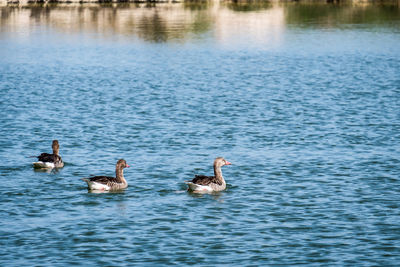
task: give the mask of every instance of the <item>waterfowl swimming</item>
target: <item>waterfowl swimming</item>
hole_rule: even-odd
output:
[[[54,140],[53,139],[52,144],[53,154],[43,153],[37,157],[38,161],[33,163],[34,168],[61,168],[64,166],[64,162],[63,162],[61,157],[59,154],[59,145],[58,140]]]
[[[197,193],[204,193],[216,191],[223,191],[226,187],[226,183],[222,175],[221,167],[225,165],[231,165],[231,163],[227,161],[222,157],[217,157],[214,162],[214,176],[196,175],[195,174],[195,178],[190,181],[185,181],[189,188],[188,190]]]
[[[123,169],[125,168],[129,168],[130,167],[124,159],[119,159],[116,165],[116,177],[102,176],[95,176],[86,178],[82,178],[82,180],[86,182],[88,185],[88,189],[91,190],[99,190],[104,191],[117,190],[127,188],[128,184],[124,177],[123,173]]]

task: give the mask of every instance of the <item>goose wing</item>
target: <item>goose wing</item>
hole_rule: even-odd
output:
[[[56,160],[56,155],[53,154],[43,153],[37,157],[39,161],[46,162],[55,162]]]
[[[62,162],[62,160],[60,156],[59,155],[44,153],[43,153],[37,157],[39,161],[45,162],[49,162],[53,163]]]
[[[88,180],[92,182],[100,183],[106,185],[108,185],[110,183],[118,183],[117,179],[113,177],[103,176],[92,176],[94,177],[85,178]]]
[[[197,175],[196,174],[194,179],[192,179],[192,183],[198,184],[201,185],[208,185],[212,183],[213,183],[221,185],[222,183],[213,176]]]

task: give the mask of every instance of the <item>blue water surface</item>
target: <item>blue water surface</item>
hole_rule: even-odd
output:
[[[180,265],[227,266],[307,265],[312,266],[396,266],[400,261],[400,15],[399,8],[343,6],[329,7],[311,16],[312,5],[282,5],[251,8],[218,6],[219,17],[213,16],[213,6],[190,7],[174,4],[178,20],[171,20],[169,8],[126,6],[120,7],[98,6],[96,15],[87,21],[87,12],[95,12],[93,6],[55,6],[1,7],[0,56],[0,266],[134,266]],[[187,192],[184,182],[197,174],[212,175],[212,161],[220,155],[233,163],[222,170],[228,185],[225,192],[200,195]],[[90,194],[81,178],[91,175],[113,175],[116,161],[123,157],[132,167],[124,170],[129,187],[120,193]],[[66,163],[63,169],[45,172],[32,169],[33,156],[50,151],[52,139],[59,139],[61,155]],[[131,14],[133,22],[118,19]],[[238,22],[228,27],[230,20]],[[256,19],[254,25],[245,23]]]

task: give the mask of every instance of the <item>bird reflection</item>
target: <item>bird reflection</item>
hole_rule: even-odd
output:
[[[108,191],[104,190],[89,190],[88,188],[88,193],[99,194],[105,193],[110,194],[121,194],[125,193],[125,190],[121,189],[123,190],[112,190]]]
[[[34,172],[41,173],[57,174],[62,170],[59,168],[33,168]]]

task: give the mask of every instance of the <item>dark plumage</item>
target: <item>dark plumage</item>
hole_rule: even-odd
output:
[[[86,178],[81,179],[86,182],[89,190],[102,190],[106,191],[111,190],[117,190],[127,188],[128,184],[124,177],[123,173],[123,169],[125,168],[129,168],[130,167],[124,159],[119,159],[116,165],[116,177],[104,176],[94,176]]]
[[[60,155],[59,154],[59,145],[58,140],[53,140],[52,145],[53,153],[51,154],[47,153],[43,153],[38,156],[37,155],[38,161],[33,163],[35,169],[36,168],[60,168],[64,166],[64,164]]]
[[[226,187],[226,183],[222,175],[221,166],[228,165],[232,164],[221,157],[219,157],[214,160],[214,176],[199,175],[195,175],[195,178],[189,181],[185,181],[188,186],[190,191],[203,193],[205,192],[218,191],[223,191]]]
[[[114,177],[104,176],[95,176],[86,178],[88,180],[92,182],[95,182],[100,183],[106,185],[108,185],[108,183],[117,183],[121,182],[116,178]]]
[[[222,185],[222,181],[221,181],[214,176],[196,175],[195,174],[195,178],[191,180],[191,182],[196,184],[203,185],[208,185],[212,183],[215,183],[219,185]]]
[[[46,162],[52,162],[61,161],[61,157],[57,155],[53,154],[43,153],[37,157],[39,161]]]

